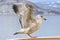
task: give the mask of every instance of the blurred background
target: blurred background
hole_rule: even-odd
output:
[[[43,12],[43,13],[34,12],[36,13],[33,15],[37,15],[40,14],[44,16],[44,18],[48,19],[45,21],[43,19],[43,22],[39,30],[33,33],[33,34],[31,35],[40,37],[49,36],[60,36],[60,0],[37,0],[39,1],[35,0],[27,0],[35,4],[39,7],[40,7]],[[0,40],[5,40],[13,38],[20,38],[24,37],[22,38],[29,37],[25,34],[12,35],[15,33],[15,32],[20,30],[21,29],[20,26],[19,22],[18,17],[14,12],[12,8],[12,6],[14,3],[18,3],[22,0],[0,0]],[[49,12],[46,12],[46,9],[48,11],[49,9]]]

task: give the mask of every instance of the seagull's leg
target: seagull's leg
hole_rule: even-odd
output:
[[[29,34],[27,34],[28,36],[32,38],[36,38],[36,36],[32,36]]]
[[[29,34],[27,34],[28,36],[32,38],[33,37]]]
[[[18,32],[14,33],[14,35],[19,34],[24,34],[24,32]]]

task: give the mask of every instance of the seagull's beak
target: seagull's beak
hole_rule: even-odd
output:
[[[40,16],[44,19],[42,20],[48,20],[42,16]]]
[[[48,19],[44,18],[42,19],[46,20]]]

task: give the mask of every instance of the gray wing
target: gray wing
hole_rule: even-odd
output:
[[[24,26],[22,23],[20,19],[19,20],[21,27],[22,28],[28,28],[29,27],[29,23],[27,22]],[[27,25],[26,26],[26,24],[27,24]]]
[[[19,18],[19,20],[21,27],[22,29],[23,27],[21,20]]]

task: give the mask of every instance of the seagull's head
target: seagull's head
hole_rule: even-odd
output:
[[[46,20],[47,20],[47,19],[40,15],[35,16],[38,18],[36,19],[40,19],[41,21],[41,19]]]

